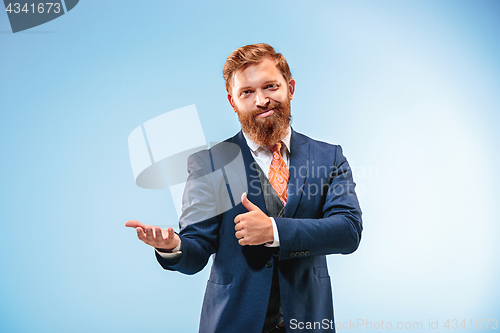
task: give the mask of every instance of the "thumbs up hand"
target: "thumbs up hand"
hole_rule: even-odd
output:
[[[246,213],[238,215],[234,218],[235,226],[235,235],[240,245],[258,245],[268,243],[272,243],[274,240],[273,229],[271,219],[247,198],[246,193],[243,193],[241,199],[243,206],[249,211]]]

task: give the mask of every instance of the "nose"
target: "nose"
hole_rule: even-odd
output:
[[[258,91],[260,90],[256,91],[256,98],[255,102],[257,107],[266,107],[269,103],[270,101],[263,91]]]

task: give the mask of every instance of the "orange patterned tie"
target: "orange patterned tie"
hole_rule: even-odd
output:
[[[287,199],[287,193],[289,177],[290,175],[285,162],[282,157],[280,151],[283,142],[281,142],[274,145],[270,148],[273,154],[273,158],[271,164],[268,177],[271,184],[278,195],[283,204],[286,205]]]

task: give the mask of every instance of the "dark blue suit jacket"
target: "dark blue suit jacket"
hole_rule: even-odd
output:
[[[321,323],[321,329],[303,331],[312,332],[326,332],[324,323],[334,322],[331,284],[327,267],[326,254],[352,254],[357,248],[361,239],[362,225],[361,214],[350,167],[339,146],[317,141],[292,130],[290,152],[290,174],[288,199],[283,218],[275,218],[280,240],[279,257],[279,280],[282,309],[286,327],[298,328],[298,322]],[[193,275],[205,267],[211,254],[216,253],[207,284],[200,321],[200,332],[262,332],[268,302],[272,277],[273,249],[263,246],[240,246],[235,236],[234,217],[247,211],[240,202],[229,209],[219,209],[214,199],[229,188],[228,178],[234,177],[227,172],[212,172],[221,169],[230,161],[213,156],[225,156],[217,146],[207,150],[191,155],[188,162],[189,177],[183,200],[184,211],[180,221],[181,229],[179,235],[182,242],[182,257],[173,261],[156,255],[163,268]],[[241,132],[225,142],[237,145],[242,154],[249,200],[266,212],[263,196],[251,153]],[[202,177],[211,173],[213,177]]]

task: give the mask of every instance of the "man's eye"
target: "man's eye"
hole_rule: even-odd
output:
[[[245,95],[249,95],[251,92],[248,90],[244,91],[240,94]]]
[[[269,89],[273,89],[277,87],[277,85],[275,84],[270,84],[266,87]]]

